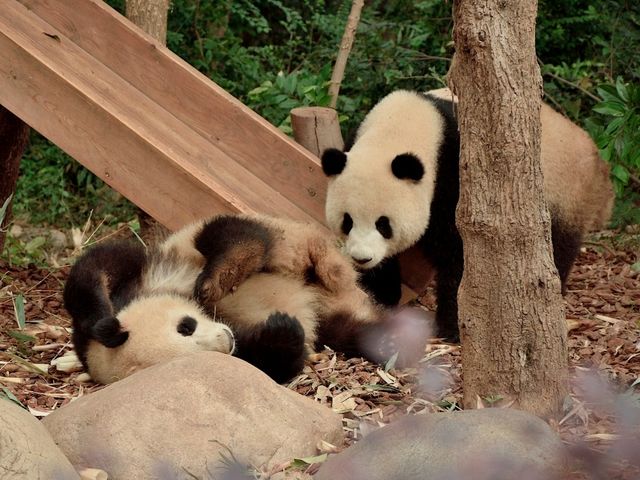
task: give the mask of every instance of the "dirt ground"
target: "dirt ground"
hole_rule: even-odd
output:
[[[630,247],[612,247],[610,241],[587,242],[570,277],[566,305],[566,315],[569,327],[569,350],[572,379],[571,398],[567,399],[564,417],[550,423],[576,454],[569,479],[640,479],[640,470],[619,458],[628,458],[640,468],[640,295],[639,251]],[[28,408],[34,415],[41,417],[73,400],[103,387],[93,383],[77,368],[69,372],[59,371],[53,364],[72,348],[70,337],[70,319],[63,306],[61,292],[70,267],[66,266],[48,269],[11,267],[5,260],[0,260],[0,396],[12,398]],[[462,391],[459,347],[434,340],[428,345],[419,367],[401,370],[389,369],[358,359],[346,359],[330,351],[319,353],[289,386],[299,393],[330,405],[344,416],[344,426],[350,442],[372,429],[406,414],[457,409],[461,403]],[[428,291],[420,300],[429,311],[435,308],[433,291]],[[24,329],[18,324],[20,298],[24,299]],[[326,452],[334,449],[326,444]]]

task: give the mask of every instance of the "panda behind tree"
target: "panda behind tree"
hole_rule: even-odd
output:
[[[331,229],[343,239],[345,251],[363,271],[362,282],[378,301],[387,305],[398,304],[401,294],[401,274],[397,255],[416,244],[437,271],[437,305],[436,320],[439,336],[458,342],[457,293],[463,270],[462,241],[455,225],[455,211],[459,194],[459,135],[451,92],[447,88],[424,93],[402,90],[386,95],[367,115],[358,129],[353,145],[347,152],[328,148],[322,155],[323,172],[329,177],[326,205],[326,218]],[[543,103],[541,111],[541,162],[546,200],[551,213],[554,260],[564,293],[568,276],[586,232],[603,227],[610,216],[614,197],[607,164],[599,157],[595,144],[584,131]]]

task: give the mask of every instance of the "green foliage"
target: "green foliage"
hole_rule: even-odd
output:
[[[170,49],[244,103],[286,132],[290,132],[289,110],[306,105],[328,105],[328,83],[351,5],[350,0],[225,0],[214,2],[199,0],[171,0],[166,43]],[[627,0],[540,0],[537,29],[537,47],[548,102],[582,125],[586,124],[611,164],[618,196],[615,225],[637,221],[639,195],[631,176],[637,175],[638,137],[632,132],[638,118],[637,105],[632,99],[640,80],[640,2]],[[338,105],[343,132],[347,138],[375,102],[389,91],[400,88],[426,89],[441,87],[453,52],[451,2],[439,0],[370,0],[365,4],[341,87]],[[107,218],[107,223],[128,220],[134,211],[131,205],[59,150],[36,135],[23,162],[14,211],[34,223],[55,223],[61,227],[82,224],[92,209],[96,218]],[[621,98],[613,79],[619,78],[629,94],[628,100]],[[107,0],[110,5],[123,13],[125,0]],[[610,105],[602,92],[614,94],[619,98]],[[625,113],[619,116],[612,114],[616,108],[623,108]]]
[[[586,125],[597,144],[601,155],[611,166],[611,175],[619,202],[616,206],[614,221],[617,226],[629,223],[640,223],[640,156],[640,85],[625,84],[619,76],[614,84],[604,84],[597,87],[597,92],[602,100],[593,107],[593,111],[598,114],[587,120]]]
[[[290,108],[307,105],[326,105],[328,81],[352,2],[316,0],[290,1],[265,0],[226,2],[200,2],[196,0],[175,0],[172,4],[167,42],[169,47],[232,94],[273,123],[288,131]],[[345,131],[353,130],[369,107],[381,96],[396,87],[423,88],[442,85],[441,79],[448,67],[447,59],[426,59],[423,52],[436,56],[448,56],[451,22],[450,5],[438,0],[412,2],[404,0],[388,2],[378,0],[369,3],[364,9],[349,62],[338,105]]]
[[[82,224],[93,209],[95,218],[105,219],[105,223],[112,224],[121,219],[129,218],[133,213],[133,206],[91,173],[58,148],[39,135],[34,133],[21,162],[19,179],[15,196],[14,215],[25,218],[35,224],[55,224],[61,227],[68,227]],[[32,251],[37,247],[30,246]]]

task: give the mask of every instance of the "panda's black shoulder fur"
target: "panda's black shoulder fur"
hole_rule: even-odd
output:
[[[65,286],[63,297],[65,306],[73,321],[73,342],[78,357],[86,365],[86,357],[88,342],[95,338],[105,344],[121,343],[127,339],[114,327],[115,315],[133,300],[138,292],[142,275],[147,263],[147,257],[143,246],[138,243],[120,240],[103,243],[93,247],[82,255],[72,268]],[[107,320],[110,328],[105,328]]]
[[[459,147],[460,143],[458,126],[452,101],[435,97],[428,94],[422,94],[421,98],[434,106],[442,121],[442,140],[434,164],[425,165],[426,170],[436,170],[436,176],[434,192],[430,206],[430,217],[428,227],[417,244],[437,270],[437,295],[438,299],[437,320],[440,330],[439,334],[453,339],[457,338],[457,291],[463,269],[463,258],[462,241],[455,224],[455,212],[459,195]],[[361,282],[377,301],[387,305],[398,304],[401,295],[400,284],[400,272],[394,266],[391,278],[388,271],[391,265],[397,265],[397,259],[387,261],[373,269],[367,270],[361,278]],[[426,121],[425,126],[434,123]]]

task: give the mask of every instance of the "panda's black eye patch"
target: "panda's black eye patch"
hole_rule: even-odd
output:
[[[191,336],[195,331],[197,327],[197,321],[193,318],[189,316],[184,316],[181,320],[177,327],[177,332],[184,336]]]
[[[386,216],[380,216],[375,223],[377,231],[381,234],[383,238],[388,239],[392,238],[393,232],[390,222],[389,218]]]
[[[343,234],[348,235],[351,230],[353,226],[353,221],[351,216],[347,213],[345,213],[343,217],[342,225],[341,226],[341,230]]]
[[[406,152],[405,154],[397,155],[392,162],[391,166],[393,174],[399,179],[406,179],[418,182],[421,180],[424,174],[424,168],[420,160],[414,155]]]

